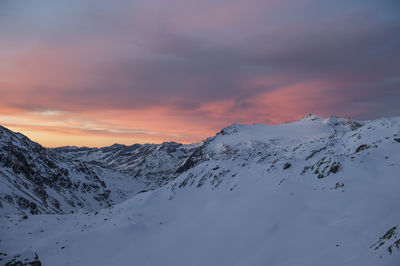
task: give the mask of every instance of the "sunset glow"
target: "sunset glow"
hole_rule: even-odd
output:
[[[400,5],[395,1],[319,1],[311,0],[289,1],[199,1],[189,0],[157,1],[130,1],[126,0],[108,1],[20,1],[5,0],[0,2],[0,125],[22,133],[46,147],[70,145],[85,146],[104,146],[114,144],[155,143],[170,141],[186,143],[199,142],[233,123],[264,123],[273,124],[296,120],[307,114],[350,116],[361,119],[400,115]]]

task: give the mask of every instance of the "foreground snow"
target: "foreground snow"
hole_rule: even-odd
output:
[[[68,215],[34,215],[24,219],[19,215],[3,215],[0,221],[1,249],[8,258],[14,254],[38,254],[43,265],[330,265],[381,265],[396,266],[400,264],[400,192],[400,118],[383,119],[366,122],[355,121],[332,117],[328,119],[313,116],[309,116],[297,122],[276,126],[256,125],[250,126],[234,125],[225,129],[215,137],[205,141],[201,151],[186,160],[184,170],[177,178],[161,188],[139,194],[113,207],[95,212],[82,211]]]

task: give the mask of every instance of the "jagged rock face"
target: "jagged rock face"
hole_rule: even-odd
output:
[[[0,252],[0,262],[2,265],[9,266],[41,266],[42,264],[39,258],[38,254],[32,251],[25,251],[24,253],[18,254],[9,255],[6,253]]]
[[[0,191],[0,206],[5,213],[22,212],[33,214],[46,213],[64,213],[78,210],[82,208],[91,210],[106,207],[127,198],[127,193],[130,197],[138,188],[133,187],[135,182],[129,182],[129,177],[121,173],[83,162],[71,161],[59,156],[56,152],[42,147],[38,144],[31,141],[24,136],[1,127],[0,132],[0,177],[3,185]],[[116,187],[109,183],[113,179],[123,180]],[[104,179],[104,175],[108,175],[108,179]]]

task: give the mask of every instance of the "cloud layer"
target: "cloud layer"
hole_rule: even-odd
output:
[[[114,143],[155,142],[170,140],[186,142],[199,141],[232,122],[251,123],[255,122],[276,123],[297,119],[306,114],[353,116],[360,119],[370,119],[383,116],[400,115],[400,34],[400,5],[391,0],[377,1],[273,0],[223,1],[173,0],[107,1],[81,0],[61,2],[46,0],[25,2],[6,0],[0,3],[0,123],[23,132],[49,146],[72,144],[94,146]]]

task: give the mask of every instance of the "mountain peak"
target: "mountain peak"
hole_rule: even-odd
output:
[[[324,117],[312,114],[308,114],[306,115],[301,119],[298,121],[313,121],[321,119],[324,119]]]
[[[218,131],[217,135],[226,135],[238,132],[238,128],[240,127],[240,124],[236,123],[233,123],[233,124],[229,126],[224,128],[219,132]]]

